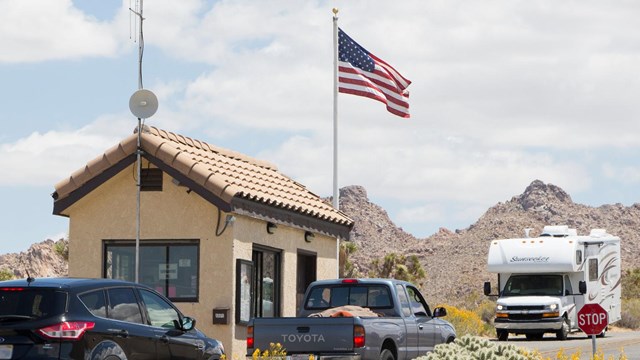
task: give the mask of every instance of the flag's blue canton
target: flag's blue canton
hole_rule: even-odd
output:
[[[354,41],[339,28],[338,39],[338,49],[340,61],[351,63],[354,66],[368,72],[373,72],[375,68],[374,60],[369,55],[368,51]]]

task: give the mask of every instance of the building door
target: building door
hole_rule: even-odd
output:
[[[281,281],[280,277],[281,261],[281,255],[280,251],[270,248],[253,246],[252,260],[254,267],[254,282],[253,287],[255,295],[252,300],[253,314],[257,317],[276,317],[280,316],[280,303]]]
[[[296,310],[299,311],[303,305],[302,303],[306,289],[310,283],[316,280],[316,260],[317,256],[315,254],[303,253],[298,253],[297,258],[297,273],[296,296]]]

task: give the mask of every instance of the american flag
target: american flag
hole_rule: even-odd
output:
[[[408,100],[409,94],[406,89],[411,82],[400,74],[391,66],[366,50],[338,28],[338,84],[339,92],[368,97],[383,102],[391,113],[402,117],[409,118],[409,105]]]

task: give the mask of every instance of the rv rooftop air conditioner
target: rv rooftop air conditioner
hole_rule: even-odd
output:
[[[546,226],[544,227],[541,235],[539,236],[543,237],[545,236],[552,237],[565,237],[569,236],[576,235],[577,233],[575,229],[571,229],[566,225],[559,225],[557,226]]]
[[[593,237],[598,238],[608,236],[606,229],[592,229],[590,233],[590,237]]]

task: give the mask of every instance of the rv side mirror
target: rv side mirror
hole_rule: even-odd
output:
[[[587,292],[587,288],[586,283],[585,281],[579,281],[579,291],[581,294],[585,294]]]
[[[491,282],[484,282],[484,294],[485,296],[489,296],[491,292]]]

